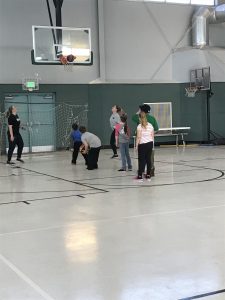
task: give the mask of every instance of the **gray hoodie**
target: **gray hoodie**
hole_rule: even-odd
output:
[[[120,117],[118,113],[113,113],[110,118],[110,125],[112,129],[113,131],[115,126],[115,125],[119,123],[120,123]]]

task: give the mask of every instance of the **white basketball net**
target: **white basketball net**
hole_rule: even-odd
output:
[[[185,92],[185,96],[192,98],[196,96],[195,95],[198,89],[195,87],[187,87],[189,88],[185,88],[186,94]]]

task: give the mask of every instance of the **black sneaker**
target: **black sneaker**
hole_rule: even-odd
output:
[[[137,176],[133,179],[136,180],[138,182],[143,182],[143,178],[141,176]]]
[[[10,161],[7,161],[7,164],[11,165],[15,165],[15,163]]]
[[[22,163],[24,163],[24,160],[20,159],[22,158],[17,158],[17,162],[18,161]]]
[[[155,169],[153,169],[155,168],[151,169],[150,174],[151,177],[154,177],[155,175]]]
[[[76,162],[72,160],[71,163],[72,164],[76,165]]]
[[[111,158],[113,159],[114,158],[118,158],[118,154],[114,154]]]
[[[146,175],[146,179],[149,183],[151,180],[151,176],[150,175]]]
[[[117,171],[126,171],[126,170],[122,168]]]

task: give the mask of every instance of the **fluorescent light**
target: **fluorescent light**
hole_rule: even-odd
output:
[[[74,48],[63,46],[62,49],[62,54],[65,56],[72,54],[75,56],[83,56],[87,57],[90,56],[90,49],[78,48]]]
[[[166,0],[167,3],[184,4],[190,4],[190,0]]]
[[[200,5],[212,5],[213,7],[214,4],[214,0],[191,0],[191,4]]]
[[[62,53],[65,57],[66,56],[74,53],[72,53],[72,48],[64,46],[62,48]]]
[[[215,6],[214,0],[120,0],[123,1],[140,2],[151,2],[166,3],[183,4],[201,5]]]
[[[85,49],[73,48],[72,51],[73,49],[73,54],[76,56],[89,56],[90,54],[90,50],[89,49]]]

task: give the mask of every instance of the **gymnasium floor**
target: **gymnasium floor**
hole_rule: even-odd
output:
[[[225,147],[202,147],[156,148],[156,176],[151,183],[138,183],[132,180],[136,171],[122,174],[116,170],[120,167],[120,161],[110,159],[111,151],[107,150],[101,151],[99,169],[95,171],[86,171],[81,156],[76,167],[70,164],[71,152],[64,152],[25,156],[26,163],[19,168],[4,165],[5,157],[0,157],[0,300],[7,300],[125,300],[163,300],[196,299],[217,300],[225,299],[225,175]],[[135,171],[137,166],[137,160],[133,159]]]

